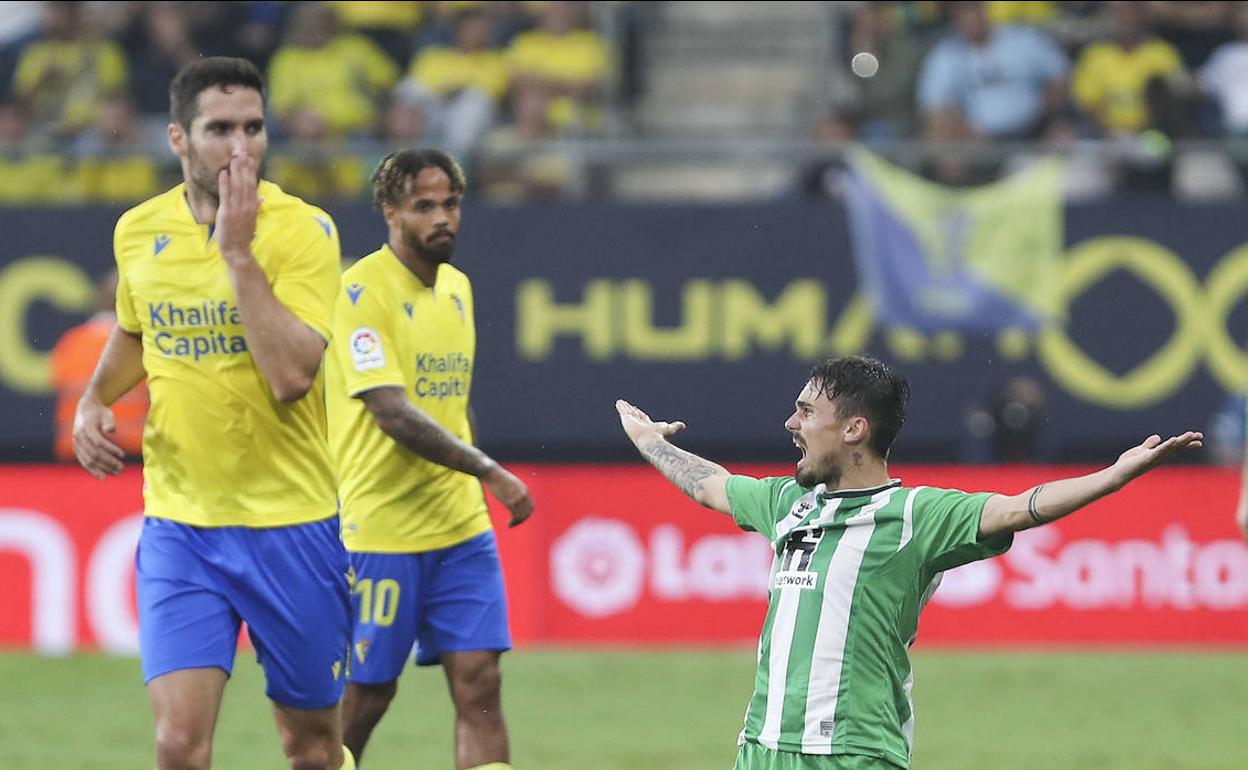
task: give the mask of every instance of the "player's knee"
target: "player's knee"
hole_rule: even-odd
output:
[[[158,726],[156,738],[157,767],[181,770],[209,770],[211,757],[211,741],[207,736],[201,735],[196,731],[170,725]]]
[[[288,760],[291,770],[338,770],[343,761],[341,747],[336,741],[317,741],[301,746],[293,752],[288,754]]]
[[[482,661],[471,666],[460,668],[456,673],[456,681],[453,689],[455,705],[461,711],[471,710],[478,711],[497,707],[501,688],[501,672],[496,659]]]

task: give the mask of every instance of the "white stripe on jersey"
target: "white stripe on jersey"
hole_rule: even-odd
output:
[[[772,631],[768,665],[768,676],[765,720],[759,733],[758,743],[773,750],[778,749],[787,678],[787,670],[796,624],[798,606],[803,592],[799,590],[782,590],[771,626]],[[777,560],[783,557],[783,550],[776,556]]]
[[[871,502],[851,518],[854,523],[846,528],[835,548],[826,571],[822,596],[822,606],[812,652],[802,742],[802,753],[823,754],[829,753],[835,728],[834,721],[853,596],[862,562],[875,527],[874,514],[887,504],[895,491],[895,486],[873,495]]]
[[[902,731],[904,739],[906,743],[907,755],[912,757],[915,729],[915,714],[912,693],[914,682],[914,678],[913,669],[911,668],[903,684],[903,689],[910,714],[909,718],[902,726]]]
[[[918,489],[924,488],[920,487],[908,491],[903,511],[902,532],[897,551],[901,551],[907,543],[911,540],[913,532],[913,508],[917,494]]]

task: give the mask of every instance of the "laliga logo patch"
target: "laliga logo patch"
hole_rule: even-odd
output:
[[[355,369],[361,372],[384,367],[384,354],[382,349],[381,338],[377,332],[367,327],[361,327],[353,332],[349,341],[350,350]]]

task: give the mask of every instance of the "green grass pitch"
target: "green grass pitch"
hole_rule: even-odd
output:
[[[917,726],[914,770],[1005,768],[1016,770],[1241,770],[1248,765],[1248,652],[1207,653],[1064,652],[1060,653],[919,652],[915,655]],[[735,754],[735,739],[752,682],[753,650],[593,651],[527,648],[504,657],[504,698],[512,736],[514,765],[520,770],[594,767],[609,770],[728,770]],[[52,658],[0,653],[0,767],[4,770],[129,770],[152,767],[151,719],[136,660],[89,656]],[[420,669],[405,673],[396,703],[375,734],[364,769],[452,768],[450,708],[440,671]],[[215,770],[283,769],[260,671],[249,656],[239,656],[216,733]]]

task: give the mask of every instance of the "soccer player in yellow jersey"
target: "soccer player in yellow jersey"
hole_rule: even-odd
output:
[[[353,659],[343,703],[344,741],[358,759],[397,690],[397,680],[414,645],[417,665],[442,664],[456,712],[456,768],[508,769],[508,739],[500,701],[499,655],[510,647],[502,574],[481,484],[510,510],[512,527],[527,519],[534,508],[526,485],[473,445],[469,403],[476,340],[471,286],[467,277],[449,263],[454,253],[465,181],[461,168],[444,152],[405,150],[384,157],[372,176],[374,204],[382,211],[388,227],[388,242],[345,271],[335,308],[333,335],[326,366],[331,450],[337,463],[345,542],[355,574]]]
[[[339,538],[336,493],[328,446],[320,364],[327,342],[341,256],[336,230],[326,214],[256,177],[267,144],[261,75],[242,59],[208,58],[187,65],[171,83],[170,146],[180,159],[184,183],[127,211],[117,224],[113,241],[118,271],[117,321],[76,412],[74,438],[77,459],[97,479],[122,471],[110,406],[147,375],[151,405],[143,443],[145,514],[136,561],[141,661],[156,723],[156,764],[160,770],[210,767],[214,729],[242,621],[246,622],[265,676],[282,745],[291,766],[305,770],[355,767],[342,745],[338,706],[349,661],[350,609],[347,556]]]

